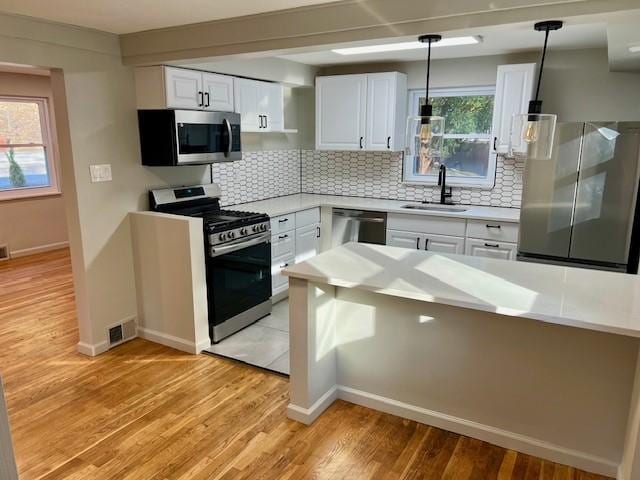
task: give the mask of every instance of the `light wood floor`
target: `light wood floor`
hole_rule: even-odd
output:
[[[603,479],[596,476],[430,427],[343,402],[337,402],[310,428],[287,419],[288,383],[285,378],[229,361],[202,355],[192,356],[142,340],[132,341],[92,360],[75,352],[77,336],[69,254],[64,250],[0,263],[0,373],[4,379],[21,479],[118,479],[122,480],[215,479],[301,479],[306,478],[383,479]]]

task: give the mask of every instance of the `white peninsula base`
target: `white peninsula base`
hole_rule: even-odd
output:
[[[417,251],[418,256],[408,258],[397,249],[350,244],[325,253],[286,272],[290,277],[290,320],[291,364],[289,417],[309,425],[338,398],[592,472],[630,480],[640,474],[634,467],[640,411],[634,385],[638,355],[638,336],[617,333],[617,327],[575,328],[580,319],[554,322],[528,318],[522,310],[476,308],[451,305],[444,290],[451,286],[435,287],[424,260],[434,256]],[[397,284],[388,289],[382,287],[386,273],[398,277],[390,262],[397,262],[400,254],[404,270],[417,261],[414,270],[402,276],[409,292],[405,297]],[[344,253],[355,254],[364,270],[374,257],[377,267],[358,283],[352,265],[345,265]],[[523,297],[518,289],[534,291],[504,279],[493,286],[504,294]],[[441,295],[421,298],[416,291],[430,289]],[[536,291],[537,303],[546,309],[545,292]],[[339,260],[340,266],[332,269],[332,260]],[[419,273],[425,277],[415,286]]]

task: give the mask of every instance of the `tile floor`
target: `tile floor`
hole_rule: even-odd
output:
[[[271,370],[288,375],[289,371],[289,322],[288,299],[273,305],[272,314],[227,338],[206,350],[207,352],[241,361],[248,364]]]

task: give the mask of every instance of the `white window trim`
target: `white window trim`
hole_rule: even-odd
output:
[[[37,103],[40,111],[40,116],[43,146],[47,163],[47,170],[49,177],[50,185],[46,186],[39,186],[15,188],[0,191],[0,201],[21,199],[45,196],[57,195],[61,194],[58,178],[56,150],[53,140],[51,121],[49,114],[49,99],[45,97],[36,97],[5,95],[0,95],[0,100],[4,101],[27,102],[32,102]],[[16,147],[25,146],[20,144],[15,144]]]
[[[490,150],[488,165],[488,173],[487,177],[481,178],[476,177],[468,178],[447,176],[447,186],[472,188],[491,189],[495,186],[496,168],[497,155]],[[495,85],[488,86],[439,88],[430,89],[430,97],[477,95],[488,94],[495,95],[496,91]],[[437,185],[438,181],[437,175],[414,175],[412,166],[405,156],[403,160],[403,183],[409,185],[415,185],[432,186]],[[426,93],[426,89],[411,89],[408,93],[408,108],[409,116],[416,116],[420,97],[424,97]],[[484,138],[486,135],[447,134],[446,138]],[[492,139],[491,133],[487,133],[485,138]]]

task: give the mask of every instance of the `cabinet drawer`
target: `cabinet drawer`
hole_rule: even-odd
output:
[[[508,222],[500,222],[480,220],[468,220],[467,227],[467,237],[517,243],[518,239],[519,224]]]
[[[272,259],[276,259],[285,256],[295,256],[295,236],[293,232],[285,232],[277,235],[273,235],[271,243]]]
[[[274,258],[272,261],[272,267],[271,271],[272,275],[272,289],[275,289],[287,283],[289,279],[281,273],[283,269],[294,264],[295,262],[295,256],[290,256],[288,257],[283,257],[279,259]]]
[[[413,214],[389,214],[387,220],[387,228],[394,230],[445,235],[464,237],[466,228],[466,219],[462,218],[455,218],[441,217]]]
[[[295,213],[295,228],[301,228],[307,226],[307,225],[318,224],[320,223],[320,208],[313,208],[311,209],[304,210]]]
[[[295,213],[283,215],[271,218],[270,222],[271,226],[271,231],[272,235],[276,235],[282,232],[295,229],[296,227],[296,222]]]
[[[517,244],[506,242],[497,242],[489,240],[467,238],[466,245],[465,254],[471,256],[491,258],[507,260],[516,260],[517,250]]]

